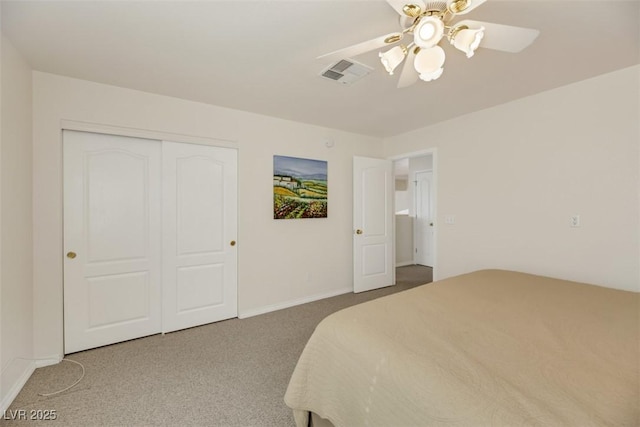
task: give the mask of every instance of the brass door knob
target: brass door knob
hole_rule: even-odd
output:
[[[233,239],[230,243],[231,246],[235,246],[236,245],[236,241],[234,240]]]
[[[356,234],[360,235],[364,233],[363,232],[361,229],[357,229],[356,232]]]
[[[67,253],[66,256],[71,259],[73,259],[78,255],[74,252],[71,251]]]

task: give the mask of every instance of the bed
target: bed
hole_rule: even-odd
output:
[[[640,426],[639,333],[639,293],[502,270],[482,270],[421,286],[345,309],[328,316],[316,328],[299,359],[285,395],[285,403],[292,408],[297,427],[308,427],[310,418],[337,426],[566,426]]]

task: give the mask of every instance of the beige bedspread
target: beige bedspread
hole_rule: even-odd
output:
[[[640,426],[639,335],[639,294],[572,282],[501,270],[485,270],[440,281],[358,305],[333,314],[319,324],[301,355],[285,396],[285,402],[292,408],[298,427],[305,426],[309,410],[329,420],[336,426],[536,426]]]

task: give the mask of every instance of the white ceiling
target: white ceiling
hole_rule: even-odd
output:
[[[517,55],[480,48],[471,60],[446,44],[447,60],[443,77],[431,83],[419,82],[409,88],[396,89],[397,76],[387,76],[373,51],[353,59],[376,68],[372,74],[348,87],[318,77],[328,64],[314,59],[319,55],[399,29],[397,13],[383,0],[357,1],[342,0],[248,1],[2,1],[2,30],[35,70],[53,73],[364,134],[383,138],[625,67],[640,63],[640,1],[554,1],[490,0],[464,18],[539,29],[541,34],[533,45]]]

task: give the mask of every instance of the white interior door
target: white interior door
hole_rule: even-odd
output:
[[[433,206],[433,173],[430,171],[424,171],[415,173],[416,181],[416,211],[414,231],[414,239],[415,243],[414,254],[414,263],[431,267],[433,266],[434,250],[434,229]]]
[[[353,169],[354,215],[353,225],[354,229],[353,241],[354,253],[354,292],[360,292],[380,288],[394,284],[393,237],[393,183],[392,162],[388,160],[359,157],[354,157]]]
[[[163,142],[163,277],[164,281],[163,306],[163,331],[167,332],[230,318],[237,316],[237,252],[235,244],[237,225],[237,150],[209,146]]]
[[[64,179],[64,297],[65,352],[69,353],[157,333],[161,330],[160,294],[161,290],[161,146],[156,141],[83,132],[64,131],[63,139]]]

